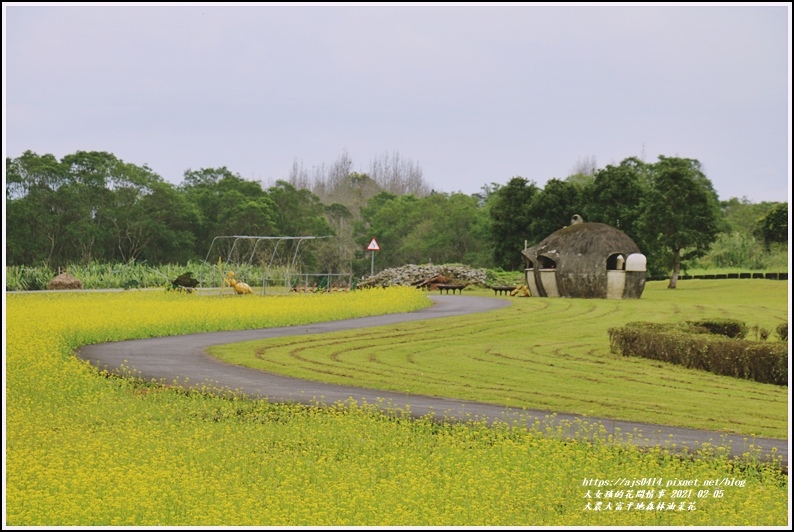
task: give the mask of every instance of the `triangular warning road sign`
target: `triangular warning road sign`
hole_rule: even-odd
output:
[[[375,238],[373,238],[367,248],[367,250],[371,250],[373,251],[380,250],[380,248]]]

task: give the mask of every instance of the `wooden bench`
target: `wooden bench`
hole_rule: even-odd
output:
[[[516,289],[516,286],[492,286],[491,289],[494,290],[494,294],[497,295],[497,294],[506,295],[510,294],[512,291]]]
[[[462,290],[468,285],[462,284],[438,284],[434,286],[441,292],[446,291],[447,295],[449,292],[449,290],[452,290],[454,296],[456,289],[462,294]]]

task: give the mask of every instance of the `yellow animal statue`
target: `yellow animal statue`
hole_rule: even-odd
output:
[[[521,297],[530,297],[531,295],[529,288],[525,285],[518,285],[514,290],[510,292],[510,296],[515,296],[517,295]]]
[[[251,287],[247,283],[243,282],[236,281],[234,278],[234,272],[231,271],[227,272],[228,279],[224,280],[234,289],[237,294],[253,294]]]

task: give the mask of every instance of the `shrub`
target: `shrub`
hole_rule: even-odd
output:
[[[611,352],[625,356],[638,356],[685,366],[689,368],[705,370],[713,373],[781,385],[788,385],[788,350],[786,344],[751,341],[715,335],[699,334],[698,327],[687,322],[682,326],[634,322],[622,327],[609,329]]]
[[[730,338],[738,338],[742,339],[746,337],[748,329],[744,322],[739,320],[727,319],[704,319],[702,320],[694,320],[686,322],[697,328],[705,329],[708,333],[721,335]]]
[[[782,341],[787,341],[788,337],[788,322],[783,322],[776,327],[776,334],[778,338]]]

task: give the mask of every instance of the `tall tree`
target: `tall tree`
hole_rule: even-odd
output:
[[[358,247],[354,234],[354,216],[347,207],[339,203],[334,203],[325,207],[325,217],[334,236],[334,239],[324,239],[316,244],[316,255],[319,262],[325,266],[324,270],[333,273],[349,273],[353,271],[353,261]]]
[[[369,270],[369,254],[363,252],[372,238],[376,238],[380,246],[377,256],[378,263],[383,267],[390,267],[415,262],[416,257],[411,255],[403,243],[421,218],[421,207],[419,199],[412,195],[397,196],[387,192],[382,192],[370,199],[361,212],[361,219],[357,226],[358,241],[360,253],[355,265],[357,271],[364,272]]]
[[[114,239],[110,217],[114,208],[113,197],[113,188],[127,185],[127,180],[123,175],[125,171],[125,164],[111,153],[78,151],[63,158],[62,163],[67,169],[67,183],[58,190],[63,205],[68,213],[66,223],[67,243],[79,261],[86,263],[92,260],[109,260],[115,257],[109,251],[113,249]]]
[[[298,190],[288,182],[279,180],[275,185],[266,190],[276,209],[275,220],[276,235],[285,236],[327,236],[331,234],[331,229],[325,217],[325,208],[318,196],[306,189]]]
[[[278,218],[285,215],[277,212],[277,207],[271,196],[262,187],[260,183],[246,180],[224,167],[186,171],[180,189],[199,212],[199,221],[195,230],[197,255],[202,256],[206,254],[216,237],[237,235],[254,236],[267,236],[279,233]]]
[[[66,169],[51,153],[40,156],[28,150],[20,158],[6,158],[6,257],[8,264],[20,265],[42,263],[47,267],[58,261],[64,249],[64,228],[61,222],[60,210],[56,197],[56,190],[66,182]]]
[[[526,240],[531,245],[539,241],[532,227],[531,205],[539,190],[535,183],[516,175],[507,184],[494,190],[489,197],[488,205],[491,221],[491,235],[494,263],[498,266],[508,270],[520,269],[522,265],[521,252]]]
[[[711,182],[702,171],[700,163],[694,159],[659,156],[659,161],[653,165],[649,190],[644,196],[643,209],[640,225],[645,241],[651,243],[654,255],[651,259],[665,265],[673,271],[667,288],[676,288],[682,261],[703,256],[715,240],[719,231],[721,216],[718,197]]]
[[[199,255],[195,253],[195,236],[193,229],[197,226],[200,215],[195,205],[191,203],[170,184],[157,179],[151,186],[151,192],[141,198],[141,210],[144,218],[149,226],[147,230],[153,236],[141,253],[141,258],[155,264],[175,263],[182,264],[197,258],[205,258],[203,254]]]
[[[399,195],[411,194],[417,197],[426,197],[430,192],[430,188],[423,178],[419,164],[402,157],[399,153],[385,154],[371,161],[367,173],[353,172],[353,160],[344,151],[337,160],[330,165],[322,164],[309,170],[304,167],[302,161],[295,160],[287,181],[297,189],[308,189],[318,196],[323,203],[327,205],[338,203],[346,206],[357,219],[360,209],[370,198],[383,191]]]
[[[418,212],[413,226],[401,243],[406,259],[410,262],[418,263],[433,262],[441,264],[463,262],[469,254],[480,252],[482,242],[475,240],[472,230],[472,225],[476,218],[477,203],[475,198],[461,193],[448,194],[434,193],[418,200]]]
[[[352,172],[346,176],[335,181],[333,189],[328,189],[326,195],[327,201],[334,203],[339,203],[346,206],[356,218],[359,214],[361,209],[366,203],[371,198],[383,190],[368,174]]]
[[[397,195],[411,194],[417,197],[424,197],[431,193],[429,185],[424,181],[420,166],[408,159],[403,158],[396,152],[390,156],[386,154],[370,162],[368,174],[381,189]]]
[[[156,237],[159,223],[153,213],[146,212],[143,199],[153,193],[153,188],[160,178],[149,169],[119,162],[112,173],[111,180],[111,188],[104,216],[107,222],[112,228],[116,251],[124,263],[138,259],[142,253]]]
[[[58,161],[51,155],[39,156],[29,151],[14,160],[6,159],[9,185],[7,189],[9,230],[7,248],[11,262],[33,263],[42,262],[53,267],[94,260],[116,260],[129,261],[148,256],[170,257],[173,250],[157,249],[160,244],[164,244],[175,231],[179,232],[180,252],[187,244],[188,254],[176,253],[180,258],[192,257],[192,219],[189,212],[180,208],[181,200],[170,185],[145,166],[141,167],[120,160],[110,153],[78,151]]]
[[[779,203],[768,212],[765,216],[758,220],[757,226],[757,230],[767,247],[773,243],[781,243],[788,242],[789,238],[788,222],[789,210],[787,203]]]
[[[768,214],[778,204],[774,202],[768,202],[752,203],[748,198],[744,197],[741,198],[733,197],[727,200],[721,201],[720,204],[725,224],[723,231],[730,233],[737,232],[751,235],[757,228],[759,220]]]
[[[574,214],[582,214],[582,194],[577,186],[572,183],[558,179],[550,179],[543,188],[532,200],[529,210],[531,218],[531,231],[533,238],[533,243],[537,243],[552,233],[570,224],[570,220]]]
[[[604,223],[620,229],[636,241],[639,236],[636,225],[641,213],[641,201],[647,187],[647,178],[648,171],[647,164],[633,157],[624,160],[618,166],[608,165],[603,169],[597,171],[591,185],[587,187],[584,193],[585,200],[582,209],[582,214],[587,221]]]

